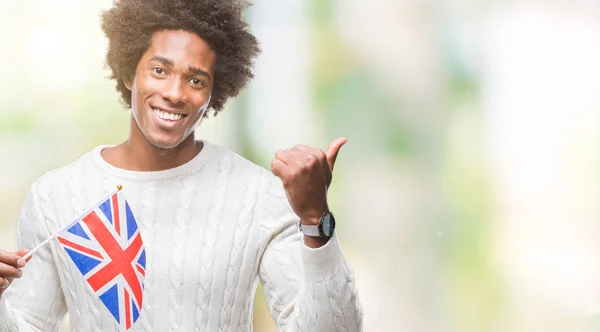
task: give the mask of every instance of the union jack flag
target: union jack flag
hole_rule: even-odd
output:
[[[58,234],[57,238],[68,255],[82,274],[84,278],[118,323],[121,330],[127,331],[139,317],[142,306],[145,272],[146,257],[143,242],[135,219],[129,206],[119,190],[117,191],[64,231]]]

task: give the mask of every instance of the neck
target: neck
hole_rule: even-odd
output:
[[[116,167],[128,170],[145,172],[166,170],[180,166],[192,160],[203,148],[203,143],[195,141],[193,132],[180,143],[180,144],[173,148],[161,148],[151,144],[140,131],[140,135],[133,135],[134,130],[139,130],[135,124],[132,124],[131,132],[127,141],[113,148],[107,149],[102,152],[103,158],[110,164]]]
[[[147,141],[144,137],[136,139],[129,138],[124,144],[123,151],[127,157],[126,159],[128,163],[124,168],[133,170],[144,171],[159,171],[174,168],[182,165],[190,161],[199,153],[202,148],[202,143],[194,141],[194,134],[192,133],[182,142],[174,148],[166,149],[154,146]]]

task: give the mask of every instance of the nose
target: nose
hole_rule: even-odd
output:
[[[167,81],[163,88],[161,92],[163,98],[169,100],[172,104],[176,104],[180,105],[184,104],[187,100],[184,89],[184,85],[178,77],[173,77]]]

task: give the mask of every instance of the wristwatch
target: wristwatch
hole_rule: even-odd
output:
[[[330,211],[326,211],[321,217],[318,225],[304,225],[300,220],[299,227],[300,231],[304,234],[309,236],[316,237],[324,237],[329,238],[333,236],[335,229],[335,219],[333,215]]]

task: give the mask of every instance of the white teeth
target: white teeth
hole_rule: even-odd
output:
[[[152,110],[157,114],[157,116],[163,119],[175,121],[180,120],[183,116],[180,114],[169,113],[161,110],[155,109]]]

